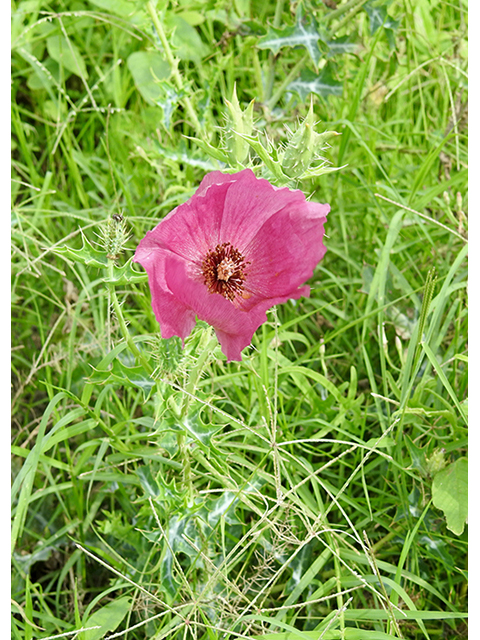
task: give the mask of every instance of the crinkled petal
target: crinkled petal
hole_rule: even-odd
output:
[[[265,311],[246,313],[239,310],[229,301],[220,295],[209,293],[206,287],[189,273],[189,263],[169,253],[165,258],[165,278],[168,286],[177,299],[187,308],[194,310],[199,319],[204,320],[214,328],[219,339],[222,349],[228,360],[241,360],[241,350],[250,344],[253,334],[260,324],[266,320]]]
[[[160,325],[162,338],[170,338],[178,335],[183,341],[191,332],[196,323],[195,313],[190,307],[185,305],[169,288],[165,276],[165,253],[160,251],[143,251],[137,260],[147,271],[149,286],[152,298],[152,307],[156,318]]]
[[[273,186],[265,179],[257,179],[251,169],[246,169],[236,174],[230,175],[219,172],[212,172],[205,177],[196,192],[189,200],[172,211],[143,239],[140,246],[144,249],[158,247],[169,251],[199,265],[207,252],[223,242],[229,242],[241,251],[248,245],[265,222],[284,208],[305,206],[305,197],[301,191],[292,191],[285,187],[280,189]]]
[[[288,206],[274,216],[270,217],[259,230],[246,249],[244,255],[249,264],[246,270],[247,274],[245,288],[248,298],[240,301],[239,306],[244,310],[248,310],[257,304],[260,300],[280,297],[284,300],[291,298],[298,287],[312,276],[315,267],[325,254],[326,248],[323,243],[324,225],[330,206],[303,201],[297,208]]]
[[[225,198],[231,183],[225,182],[221,184],[215,184],[205,189],[202,196],[195,194],[192,198],[169,213],[153,230],[148,232],[140,244],[133,260],[141,262],[145,251],[167,250],[198,265],[208,251],[219,243],[220,229],[225,204]]]
[[[258,179],[251,170],[247,169],[237,174],[238,179],[230,185],[225,198],[225,207],[221,223],[220,242],[229,242],[243,253],[258,231],[265,223],[269,219],[286,207],[298,207],[305,203],[305,195],[300,191],[274,187],[265,179]]]
[[[214,328],[222,349],[228,361],[235,360],[241,360],[241,351],[251,343],[253,335],[260,325],[267,321],[266,311],[276,304],[282,303],[291,298],[308,297],[310,289],[308,285],[299,288],[287,297],[283,296],[261,301],[247,312],[240,310],[219,294],[209,293],[204,285],[189,274],[189,263],[175,256],[167,254],[165,258],[165,278],[169,288],[175,296],[185,307],[194,309],[199,319],[205,321]]]

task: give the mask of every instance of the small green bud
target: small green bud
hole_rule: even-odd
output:
[[[125,219],[122,214],[115,213],[101,226],[101,234],[103,245],[107,255],[107,258],[111,260],[117,260],[123,250],[125,244],[129,238],[129,236]]]
[[[445,453],[445,448],[438,449],[438,448],[433,451],[431,456],[426,461],[426,470],[429,476],[432,477],[440,471],[446,466]]]
[[[248,158],[249,150],[250,146],[247,141],[236,134],[237,133],[244,135],[251,136],[253,129],[253,107],[254,101],[252,100],[246,109],[242,112],[236,93],[236,86],[234,88],[231,102],[225,99],[225,102],[228,109],[225,130],[225,139],[227,147],[227,154],[232,165],[240,164],[244,164]]]
[[[311,103],[308,113],[304,120],[288,141],[283,158],[282,167],[285,174],[293,178],[297,178],[307,171],[311,165],[316,160],[324,160],[317,153],[324,149],[324,145],[333,137],[341,135],[334,131],[327,131],[321,134],[316,133],[314,129],[315,123],[314,119],[313,104]]]
[[[171,338],[166,339],[158,337],[156,345],[155,354],[158,366],[162,375],[173,374],[179,373],[184,363],[184,356],[181,339],[175,336]]]

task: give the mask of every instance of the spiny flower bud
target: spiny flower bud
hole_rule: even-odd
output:
[[[125,220],[122,214],[115,213],[101,226],[101,236],[104,248],[107,254],[107,258],[111,260],[117,260],[123,250],[123,248],[129,237]]]
[[[321,134],[316,133],[314,129],[315,124],[314,120],[313,103],[311,103],[308,113],[304,120],[295,132],[291,136],[287,144],[283,158],[282,167],[285,174],[293,178],[297,178],[307,171],[311,165],[316,160],[325,160],[317,153],[327,147],[323,146],[333,137],[341,135],[334,131],[327,131]]]
[[[445,448],[436,448],[433,452],[431,456],[426,461],[426,468],[428,475],[433,476],[440,471],[446,466],[445,453]]]
[[[180,338],[175,336],[165,339],[159,337],[156,341],[153,351],[156,359],[159,373],[160,376],[176,377],[184,372],[185,358],[182,348],[182,342]]]
[[[244,164],[248,158],[249,150],[249,145],[246,140],[235,134],[236,133],[242,134],[248,136],[252,134],[253,126],[253,107],[254,101],[252,100],[244,112],[242,111],[236,93],[236,86],[234,88],[231,102],[225,99],[225,102],[228,109],[225,130],[225,140],[227,147],[227,154],[232,165],[234,166],[239,163]]]

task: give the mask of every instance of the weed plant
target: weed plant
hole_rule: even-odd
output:
[[[12,141],[13,337],[12,638],[145,639],[212,640],[262,637],[269,640],[466,638],[467,255],[467,0],[326,1],[210,0],[12,0]],[[312,103],[316,131],[341,132],[322,153],[335,170],[292,179],[291,183],[314,200],[332,204],[325,232],[328,251],[311,280],[312,296],[274,308],[239,362],[227,363],[207,326],[200,322],[188,340],[161,340],[144,271],[130,262],[139,240],[176,206],[190,198],[207,171],[279,165],[282,150],[306,117]],[[253,129],[243,138],[229,108],[237,99],[240,111],[251,115]]]

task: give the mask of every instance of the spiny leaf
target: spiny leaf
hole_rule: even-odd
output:
[[[344,37],[336,38],[333,40],[326,40],[325,43],[328,48],[327,57],[331,57],[342,54],[354,52],[357,46],[356,44],[349,41],[347,36],[342,36]]]
[[[51,250],[56,254],[62,256],[77,263],[104,268],[108,267],[108,259],[105,252],[95,250],[85,237],[82,236],[83,245],[82,248],[77,250],[67,246],[57,247]]]
[[[303,46],[309,54],[315,66],[318,66],[321,54],[318,44],[321,37],[318,31],[318,26],[314,18],[307,24],[302,19],[301,15],[297,15],[297,21],[295,26],[290,26],[279,29],[271,26],[268,33],[258,41],[257,46],[261,49],[268,49],[276,54],[282,47],[294,47]]]
[[[341,83],[335,80],[332,75],[330,67],[326,65],[319,74],[317,74],[306,68],[298,78],[287,86],[287,91],[294,92],[298,94],[302,101],[305,101],[311,92],[319,96],[324,97],[331,95],[341,96],[343,91],[343,87]]]
[[[392,31],[396,31],[400,23],[400,21],[393,20],[388,14],[385,5],[384,0],[369,0],[363,7],[368,15],[370,24],[370,32],[372,36],[382,26],[386,29]]]
[[[131,257],[125,264],[120,267],[114,266],[112,277],[103,279],[106,282],[113,282],[117,285],[133,283],[146,282],[148,278],[147,274],[143,272],[139,272],[133,269],[132,265],[133,257]]]
[[[193,167],[197,167],[205,171],[212,171],[218,169],[218,165],[211,162],[208,158],[200,157],[187,147],[182,139],[175,149],[172,149],[164,146],[157,142],[155,142],[155,148],[162,157],[173,160],[178,163],[186,164]],[[194,139],[199,147],[203,141],[201,141]]]
[[[120,387],[128,386],[141,389],[143,393],[144,401],[148,400],[152,391],[155,386],[154,380],[152,380],[141,366],[127,367],[117,357],[114,361],[111,369],[105,370],[97,369],[93,368],[93,372],[88,379],[89,383],[98,384],[116,383]]]

